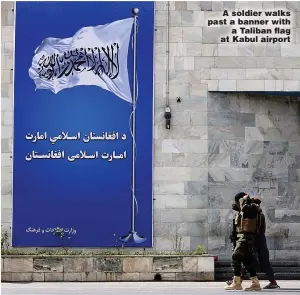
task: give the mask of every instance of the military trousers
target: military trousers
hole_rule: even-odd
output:
[[[251,277],[253,277],[257,276],[257,271],[256,273],[257,265],[257,256],[254,244],[254,239],[251,237],[240,237],[237,241],[236,246],[233,252],[232,257],[232,261],[231,263],[233,270],[235,276],[241,276],[242,268],[242,263],[248,271]]]

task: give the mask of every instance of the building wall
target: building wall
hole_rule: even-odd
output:
[[[157,2],[155,14],[155,85],[154,223],[155,250],[174,250],[176,246],[191,251],[201,244],[210,252],[229,258],[231,250],[229,238],[232,215],[231,204],[233,196],[240,191],[261,193],[268,224],[267,235],[272,259],[300,259],[300,135],[299,104],[296,97],[242,93],[242,91],[300,91],[300,2],[211,2],[184,2],[169,2],[170,16],[169,40],[170,50],[170,105],[172,112],[171,130],[165,130],[164,112],[166,95],[167,43],[167,2]],[[284,9],[292,12],[292,44],[219,44],[220,36],[228,33],[228,28],[207,28],[207,19],[219,18],[223,10],[239,10],[244,9]],[[7,228],[11,223],[12,189],[11,185],[12,117],[13,20],[12,4],[2,2],[2,12],[2,140],[2,225]],[[180,96],[181,102],[176,101]]]
[[[13,124],[13,66],[14,44],[14,2],[1,2],[1,214],[1,220],[2,230],[7,230],[11,227],[12,213],[12,146]]]

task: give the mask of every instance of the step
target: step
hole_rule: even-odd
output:
[[[217,275],[215,273],[215,280],[220,281],[225,281],[233,277],[233,273],[225,273],[227,274],[223,274]],[[258,279],[261,280],[268,280],[267,276],[264,274],[258,273]],[[249,280],[251,276],[247,275],[245,277],[246,280]]]
[[[275,279],[278,280],[300,280],[300,272],[288,272],[284,273],[275,273]],[[228,273],[223,273],[215,274],[215,280],[218,281],[225,281],[233,277],[233,272],[226,272]],[[267,276],[265,274],[259,273],[258,272],[258,276],[259,280],[268,280]],[[246,279],[249,279],[249,275],[248,276],[247,274]]]
[[[300,267],[300,261],[272,261],[271,264],[274,267]],[[224,266],[224,267],[229,266],[229,267],[231,266],[231,262],[229,261],[216,261],[215,263],[215,267]]]
[[[300,272],[300,267],[294,268],[296,267],[273,267],[274,274],[275,273],[291,273]],[[215,273],[226,273],[232,271],[232,268],[230,267],[223,267],[221,268],[215,268]]]
[[[273,268],[275,275],[275,279],[280,280],[300,280],[300,261],[272,261],[271,264]],[[228,261],[215,261],[215,281],[225,281],[233,277],[233,273],[231,265],[231,262],[227,260]],[[267,280],[267,276],[263,273],[258,273],[258,278],[261,280]],[[247,273],[246,279],[249,279],[249,275]]]
[[[300,280],[300,272],[293,272],[295,273],[290,272],[286,272],[284,273],[275,273],[275,279],[280,280]]]

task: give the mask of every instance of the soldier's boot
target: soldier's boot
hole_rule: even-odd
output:
[[[231,285],[233,282],[234,276],[233,278],[227,281],[226,282],[227,285]],[[245,277],[241,276],[241,284],[243,282],[243,278]]]
[[[251,285],[249,287],[245,288],[244,287],[244,291],[260,291],[261,289],[261,287],[257,277],[252,277],[250,278],[251,280]]]
[[[241,282],[241,277],[239,277],[235,276],[233,279],[232,283],[228,286],[225,287],[225,290],[243,290]]]

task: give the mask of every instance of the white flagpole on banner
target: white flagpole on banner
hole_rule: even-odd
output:
[[[132,115],[132,200],[131,198],[132,206],[131,229],[129,234],[121,237],[120,240],[125,243],[129,242],[140,243],[146,241],[146,238],[138,235],[135,229],[135,205],[136,201],[135,192],[135,176],[136,148],[135,138],[136,132],[136,110],[137,86],[136,63],[136,56],[137,24],[137,20],[139,9],[134,7],[132,10],[134,21],[133,28],[134,26],[133,39],[133,75],[132,98],[132,108],[133,106]]]

